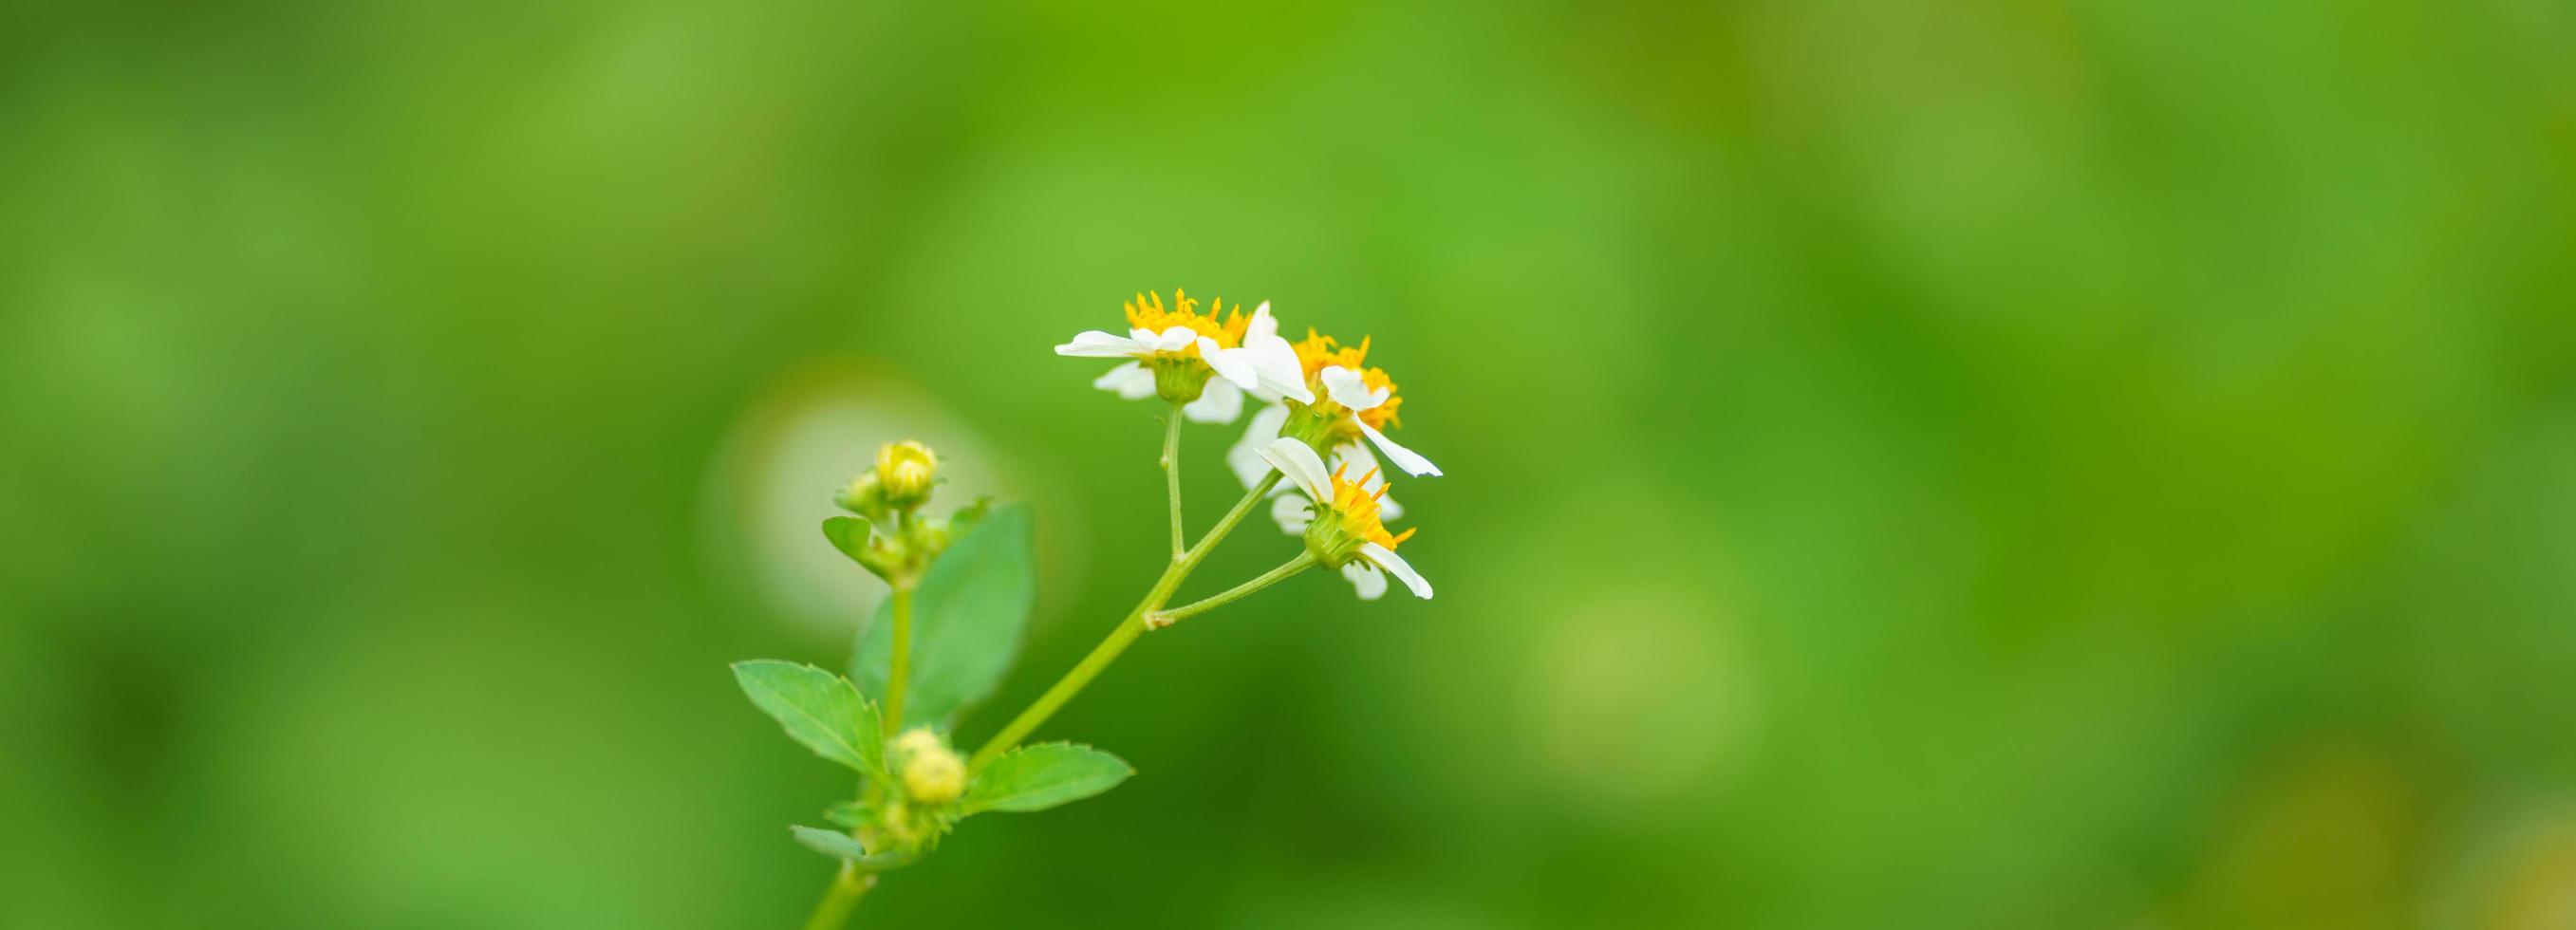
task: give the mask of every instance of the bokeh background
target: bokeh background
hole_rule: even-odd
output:
[[[2566,928],[2576,919],[2576,9],[2559,2],[1381,3],[37,3],[0,13],[0,920],[17,927],[786,927],[803,917],[832,867],[785,837],[848,787],[738,696],[724,663],[759,656],[837,663],[874,592],[814,532],[834,486],[886,439],[918,433],[952,451],[960,484],[1035,502],[1046,581],[1028,649],[999,702],[963,724],[978,738],[1091,645],[1154,576],[1163,532],[1155,411],[1087,388],[1105,364],[1048,354],[1144,288],[1274,303],[1292,328],[1369,335],[1408,399],[1401,437],[1451,473],[1398,485],[1439,598],[1362,604],[1319,575],[1147,641],[1044,731],[1112,748],[1143,773],[1103,799],[1032,817],[980,819],[866,900],[861,926],[1381,927]],[[1233,430],[1193,426],[1186,477],[1200,526],[1234,490],[1216,459]],[[1285,557],[1284,536],[1239,535],[1192,588],[1209,591]]]

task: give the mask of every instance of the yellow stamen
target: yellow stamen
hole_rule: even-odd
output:
[[[1250,322],[1238,305],[1229,311],[1220,300],[1211,300],[1207,314],[1198,313],[1196,300],[1187,298],[1185,291],[1175,290],[1174,307],[1167,309],[1158,292],[1138,295],[1124,305],[1125,315],[1131,327],[1160,333],[1174,327],[1185,327],[1198,335],[1212,339],[1222,348],[1238,348]],[[1178,354],[1195,356],[1198,352],[1194,344]]]
[[[1382,501],[1390,486],[1381,482],[1375,491],[1366,490],[1367,485],[1378,477],[1378,469],[1372,468],[1355,483],[1344,476],[1349,462],[1345,461],[1335,469],[1330,478],[1334,495],[1330,505],[1340,522],[1343,531],[1351,537],[1377,543],[1391,550],[1413,535],[1418,528],[1410,528],[1401,534],[1389,534],[1381,520]]]
[[[1379,406],[1356,414],[1359,419],[1380,430],[1401,426],[1398,410],[1403,400],[1396,385],[1384,370],[1366,365],[1371,339],[1365,336],[1358,346],[1344,346],[1332,337],[1320,334],[1310,328],[1306,339],[1291,344],[1306,374],[1309,386],[1319,396],[1319,404],[1329,404],[1319,378],[1325,367],[1340,366],[1360,373],[1365,386],[1373,391],[1382,387],[1389,392],[1388,400]]]

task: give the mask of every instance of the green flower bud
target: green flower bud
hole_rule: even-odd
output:
[[[928,728],[914,728],[899,736],[896,747],[902,758],[902,778],[906,795],[915,803],[934,806],[952,802],[962,795],[966,781],[965,764],[936,733]]]
[[[867,518],[872,522],[882,518],[887,510],[882,484],[875,471],[858,474],[842,491],[836,501],[837,505],[846,510]]]

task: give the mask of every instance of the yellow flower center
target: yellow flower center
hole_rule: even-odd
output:
[[[1213,340],[1222,348],[1238,348],[1250,322],[1239,305],[1228,311],[1220,300],[1211,300],[1207,314],[1198,313],[1196,301],[1186,297],[1185,291],[1175,290],[1175,307],[1167,308],[1158,293],[1140,294],[1124,305],[1126,318],[1132,327],[1160,334],[1174,327],[1184,327],[1199,335]],[[1194,357],[1199,353],[1194,343],[1175,354]]]
[[[1330,400],[1319,378],[1323,368],[1338,366],[1360,372],[1364,385],[1372,391],[1383,388],[1389,392],[1387,402],[1355,414],[1374,428],[1382,430],[1401,425],[1398,410],[1403,400],[1396,385],[1383,369],[1367,366],[1365,360],[1371,343],[1368,336],[1357,346],[1342,345],[1332,337],[1319,334],[1310,327],[1306,339],[1291,344],[1304,370],[1309,387],[1317,396],[1317,406],[1330,408],[1329,413],[1341,413],[1340,405]],[[1356,437],[1356,429],[1347,431]]]
[[[1355,482],[1344,477],[1349,463],[1345,462],[1330,475],[1334,497],[1331,503],[1343,531],[1350,537],[1376,543],[1392,550],[1414,534],[1418,528],[1409,528],[1401,534],[1390,534],[1381,523],[1381,501],[1390,486],[1381,482],[1374,493],[1365,490],[1366,485],[1378,475],[1377,469],[1373,468]]]

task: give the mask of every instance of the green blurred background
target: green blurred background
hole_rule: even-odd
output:
[[[834,486],[886,439],[918,433],[953,453],[959,484],[1035,502],[1046,578],[1029,648],[998,703],[964,722],[979,737],[1092,644],[1154,576],[1163,532],[1154,410],[1088,388],[1105,364],[1048,354],[1142,288],[1274,302],[1291,327],[1370,335],[1407,397],[1402,438],[1451,472],[1398,487],[1438,600],[1358,604],[1339,580],[1312,576],[1147,641],[1042,732],[1110,747],[1143,773],[1103,799],[1036,816],[980,819],[866,900],[861,925],[1273,927],[2571,927],[2576,909],[2576,9],[2559,2],[1983,3],[631,4],[37,3],[0,12],[0,916],[10,927],[791,927],[831,870],[784,834],[848,787],[741,700],[724,663],[758,655],[835,663],[874,592],[814,532]],[[1216,458],[1234,430],[1194,426],[1186,475],[1200,526],[1234,490]],[[1287,539],[1253,531],[1223,549],[1191,589],[1207,592],[1284,558]]]

